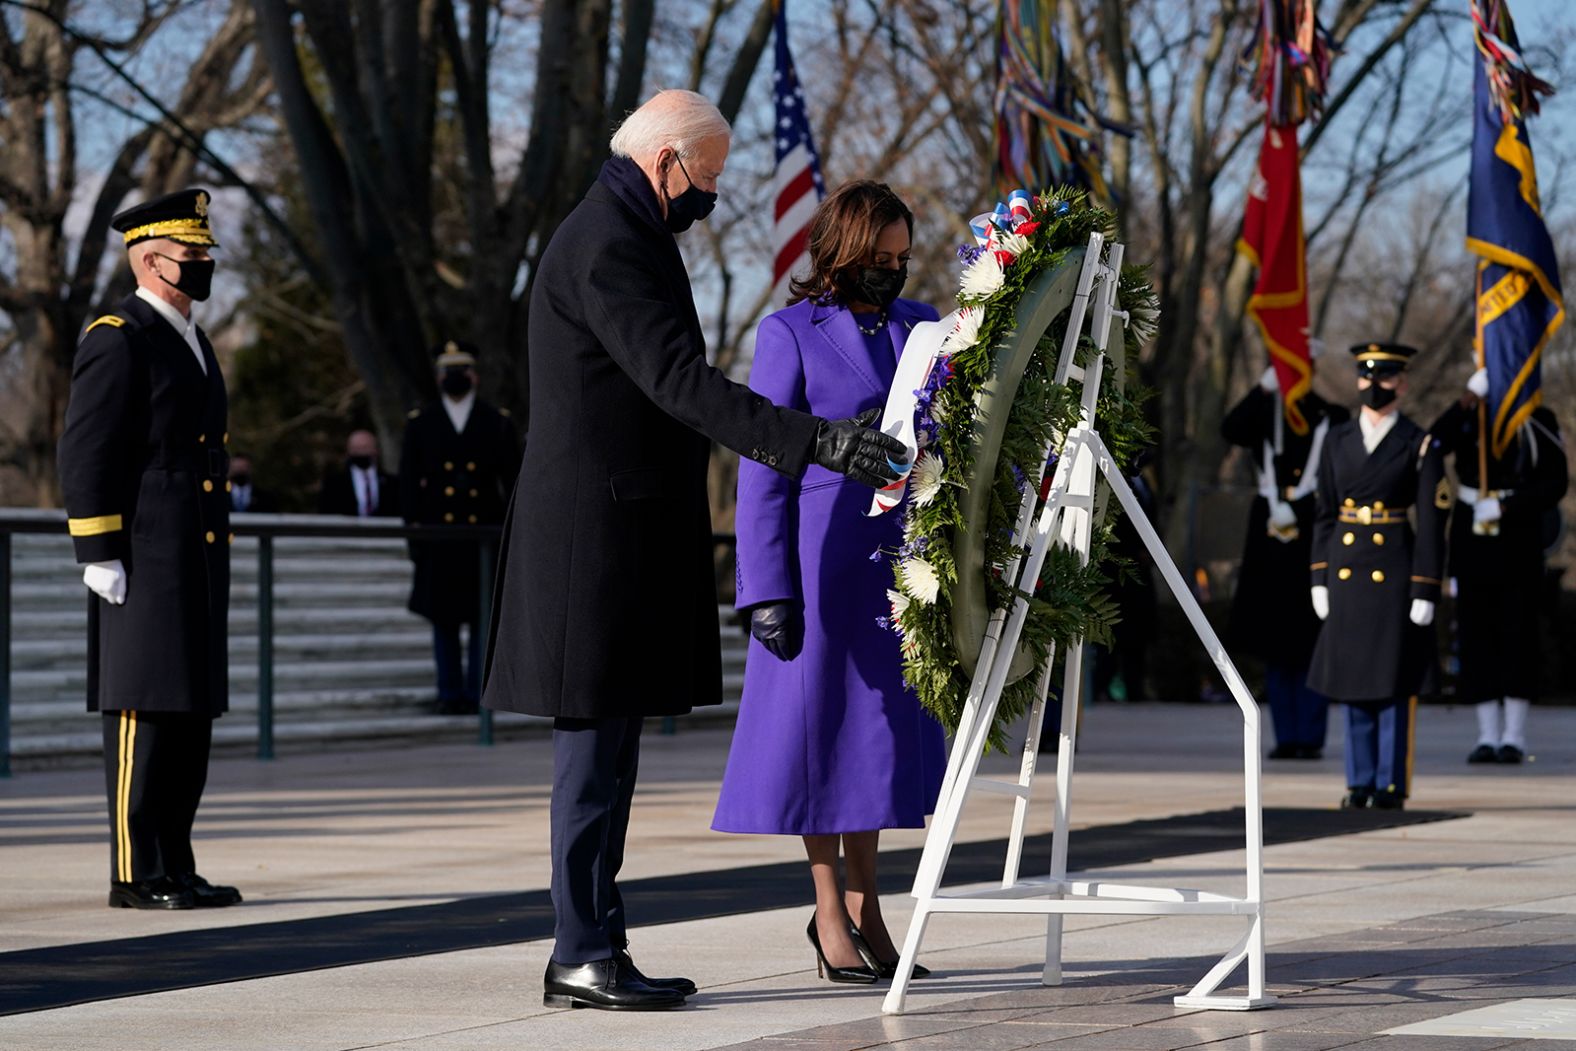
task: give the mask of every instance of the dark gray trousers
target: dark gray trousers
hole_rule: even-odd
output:
[[[554,723],[554,779],[551,806],[552,899],[556,916],[553,959],[561,964],[574,965],[605,959],[627,946],[625,911],[615,880],[622,863],[631,803],[637,775],[642,717],[597,719],[556,719]]]

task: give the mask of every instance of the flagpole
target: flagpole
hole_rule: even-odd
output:
[[[1477,434],[1478,483],[1479,500],[1487,489],[1487,429],[1486,396],[1477,396],[1478,429]],[[1477,369],[1486,369],[1486,363],[1483,334],[1482,306],[1481,302],[1483,274],[1486,264],[1480,261],[1476,269],[1476,281],[1474,306],[1475,320],[1475,334],[1474,347]]]

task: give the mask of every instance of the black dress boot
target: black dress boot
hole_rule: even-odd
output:
[[[241,893],[234,887],[211,884],[196,872],[175,875],[172,880],[189,892],[196,907],[221,907],[237,904],[242,901]]]
[[[638,979],[618,956],[606,959],[578,965],[564,965],[550,959],[544,977],[544,1006],[562,1008],[590,1008],[612,1010],[659,1010],[683,1006],[685,996],[676,990],[656,988]]]

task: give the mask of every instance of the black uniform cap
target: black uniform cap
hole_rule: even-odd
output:
[[[471,367],[475,365],[478,351],[475,345],[466,341],[450,340],[433,347],[436,368],[443,369],[454,367]]]
[[[1367,343],[1352,346],[1349,351],[1353,355],[1359,376],[1374,377],[1390,375],[1403,371],[1417,352],[1415,348],[1406,345],[1390,343]]]
[[[218,247],[208,223],[210,195],[205,189],[193,187],[135,205],[117,214],[111,220],[112,228],[123,234],[127,248],[148,239],[165,238],[185,244],[208,247]]]

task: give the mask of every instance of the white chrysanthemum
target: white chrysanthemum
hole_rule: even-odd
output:
[[[923,558],[912,558],[900,563],[900,581],[902,589],[909,597],[926,605],[933,605],[939,595],[940,581],[936,570]]]
[[[1156,336],[1158,329],[1159,306],[1151,295],[1143,299],[1140,303],[1129,308],[1130,324],[1139,343],[1147,343]]]
[[[949,354],[974,346],[978,341],[979,332],[984,316],[984,310],[976,308],[964,308],[957,312],[957,318],[953,330],[944,338],[941,349],[942,353]]]
[[[1014,233],[1002,232],[997,235],[997,248],[1009,252],[1015,259],[1026,253],[1031,245],[1027,237]]]
[[[913,504],[921,507],[929,505],[939,493],[943,484],[944,465],[939,455],[934,453],[925,453],[917,460],[909,481],[911,488]]]
[[[886,593],[889,600],[893,621],[900,620],[910,604],[910,598],[899,591],[888,588]]]
[[[1004,272],[1001,265],[990,251],[985,251],[964,272],[961,278],[961,290],[964,296],[983,298],[991,296],[1001,288],[1004,282]]]

